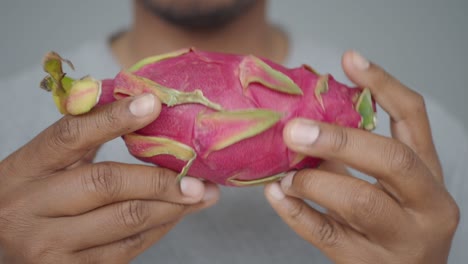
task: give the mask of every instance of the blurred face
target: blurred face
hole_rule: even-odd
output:
[[[143,6],[154,14],[172,24],[189,29],[215,29],[223,26],[231,21],[244,12],[258,0],[140,0],[143,4]]]

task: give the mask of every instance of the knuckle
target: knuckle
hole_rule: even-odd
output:
[[[146,225],[150,215],[149,213],[149,209],[146,203],[136,200],[131,200],[133,201],[128,201],[121,204],[118,208],[118,215],[119,215],[118,219],[120,219],[121,225],[130,230],[136,230]]]
[[[114,199],[120,192],[122,188],[122,175],[120,167],[115,165],[112,163],[108,163],[104,163],[96,164],[91,166],[90,173],[86,174],[83,178],[83,183],[85,190],[92,193],[96,193],[103,196],[104,199]]]
[[[458,227],[460,222],[461,216],[460,208],[459,207],[455,201],[450,197],[449,201],[445,207],[446,211],[443,218],[445,222],[444,227],[445,225],[448,230],[449,235],[450,234],[454,234]]]
[[[0,208],[0,242],[4,242],[5,239],[9,240],[7,239],[12,235],[9,233],[16,231],[15,229],[17,229],[15,226],[16,221],[15,220],[14,213],[12,210],[8,210],[4,208]]]
[[[461,214],[459,206],[454,203],[451,207],[449,214],[449,219],[451,219],[449,226],[449,228],[454,234],[460,222],[461,218]]]
[[[426,110],[426,105],[424,97],[419,93],[415,91],[411,90],[411,94],[410,98],[411,104],[415,110],[419,112],[424,110],[425,108]]]
[[[336,152],[340,152],[344,150],[345,150],[349,143],[349,136],[345,129],[343,128],[338,128],[340,127],[336,128],[334,132],[330,134],[330,145],[331,151]]]
[[[349,200],[352,204],[349,206],[350,210],[350,218],[356,221],[364,221],[369,220],[375,217],[378,213],[379,208],[382,208],[381,202],[381,198],[376,190],[368,186],[362,187],[364,186],[358,186],[354,192]]]
[[[36,219],[32,218],[32,215],[27,215],[26,205],[31,200],[12,199],[8,204],[2,203],[0,206],[0,263],[2,258],[1,250],[2,246],[6,246],[12,249],[21,249],[21,254],[14,257],[20,257],[21,263],[60,263],[60,248],[61,242],[57,239],[53,239],[53,234],[41,223]]]
[[[58,146],[63,147],[67,147],[76,145],[80,139],[81,127],[78,123],[77,119],[73,118],[65,117],[53,127],[53,135],[50,139],[52,142],[54,148]]]
[[[102,113],[96,121],[97,123],[97,127],[99,127],[103,125],[101,124],[105,124],[106,128],[114,129],[118,129],[122,127],[119,121],[120,119],[119,117],[123,115],[119,111],[120,109],[117,104],[109,104],[105,111],[102,112]]]
[[[107,259],[104,261],[103,257],[104,259],[105,254],[103,254],[105,249],[99,249],[95,248],[94,250],[88,250],[79,255],[75,262],[71,262],[72,263],[87,264],[95,264],[106,263],[106,261],[109,263],[119,263],[115,261],[109,261],[111,260]],[[69,262],[65,262],[68,263],[70,263]]]
[[[56,263],[60,258],[59,254],[56,250],[40,240],[34,239],[30,244],[25,247],[23,253],[25,257],[27,263]]]
[[[380,68],[379,69],[376,81],[376,87],[381,86],[385,86],[393,84],[395,81],[395,79],[389,73],[384,70]]]
[[[407,118],[411,117],[413,118],[417,118],[422,115],[425,115],[426,111],[426,105],[424,97],[419,93],[415,91],[408,88],[407,89],[406,100],[402,104],[406,110]]]
[[[438,237],[446,239],[453,239],[453,236],[456,232],[459,226],[461,218],[461,212],[459,207],[456,202],[453,198],[445,189],[441,198],[440,194],[437,198],[437,202],[433,204],[432,210],[431,214],[425,214],[421,215],[418,219],[418,224],[421,228],[422,232],[431,233]]]
[[[306,208],[305,204],[301,202],[293,202],[289,208],[288,210],[288,214],[291,219],[295,222],[300,222],[303,217],[304,217]]]
[[[165,195],[166,194],[170,191],[172,185],[171,182],[170,177],[163,172],[166,170],[154,170],[154,175],[152,175],[151,180],[151,185],[156,195],[161,196]]]
[[[13,235],[20,232],[24,232],[28,230],[32,224],[32,222],[29,217],[23,213],[27,211],[27,205],[31,203],[28,198],[20,197],[16,197],[20,195],[17,195],[11,199],[0,199],[0,240]]]
[[[201,208],[201,205],[190,205],[178,203],[170,203],[170,208],[168,208],[164,216],[161,216],[163,217],[159,219],[159,225],[173,222],[175,220],[179,219],[185,215],[195,212]]]
[[[417,166],[418,162],[418,159],[416,155],[413,150],[406,146],[400,143],[393,141],[387,145],[384,149],[384,160],[388,160],[387,164],[388,168],[392,173],[407,172],[414,170]]]
[[[306,193],[313,192],[314,188],[317,184],[316,181],[319,180],[314,177],[315,173],[310,169],[306,170],[304,170],[298,171],[294,177],[293,176],[293,181],[288,191],[290,190],[295,193],[302,195]]]
[[[16,157],[18,157],[15,153],[4,159],[5,160],[0,161],[0,178],[7,178],[14,177],[18,174],[17,171],[16,167],[19,159]]]
[[[85,253],[81,255],[78,263],[89,264],[97,264],[102,262],[102,261],[98,259],[95,255],[96,254],[89,253]]]
[[[177,209],[174,211],[178,212],[176,213],[179,217],[181,216],[188,213],[193,212],[199,209],[200,207],[196,205],[188,205],[176,203],[175,204],[171,204]],[[177,216],[176,217],[177,219]]]
[[[4,231],[11,223],[11,219],[13,215],[14,217],[14,213],[9,206],[5,204],[5,202],[0,200],[0,231]],[[4,232],[0,232],[1,235]]]
[[[145,241],[143,233],[140,233],[133,235],[122,240],[120,245],[123,249],[125,251],[138,251],[144,247]]]
[[[339,243],[340,239],[339,238],[339,233],[336,224],[335,224],[327,217],[322,217],[321,221],[320,222],[316,228],[314,232],[314,236],[317,237],[319,243],[324,246],[328,248],[332,248],[336,247]]]

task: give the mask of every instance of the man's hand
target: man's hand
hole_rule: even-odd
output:
[[[355,52],[347,52],[343,58],[343,67],[350,79],[361,87],[369,87],[378,104],[390,115],[392,138],[388,138],[357,129],[344,128],[302,119],[295,120],[288,124],[284,131],[284,139],[289,148],[297,152],[341,163],[360,171],[376,179],[375,184],[347,175],[320,169],[309,169],[290,174],[279,183],[270,184],[266,188],[266,196],[273,207],[289,226],[305,239],[317,247],[336,263],[446,263],[453,237],[459,221],[459,209],[444,185],[442,170],[433,142],[429,123],[423,99],[420,95],[406,87],[375,64],[370,63]],[[310,200],[326,209],[327,213],[322,213],[310,207],[304,200]]]
[[[219,195],[217,187],[212,184],[204,184],[195,178],[185,177],[179,185],[176,181],[176,173],[165,169],[148,166],[106,162],[92,164],[86,161],[94,155],[94,150],[103,143],[145,126],[157,117],[161,109],[159,101],[153,95],[144,95],[134,98],[129,98],[95,109],[88,114],[80,116],[66,116],[41,133],[29,143],[8,157],[0,163],[0,262],[11,263],[127,263],[151,245],[162,238],[184,215],[207,207],[215,203]]]

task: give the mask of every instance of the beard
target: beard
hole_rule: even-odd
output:
[[[145,9],[169,23],[178,27],[189,30],[208,31],[219,29],[225,26],[237,18],[253,5],[258,0],[232,0],[228,1],[190,0],[174,0],[170,1],[158,0],[139,0]]]

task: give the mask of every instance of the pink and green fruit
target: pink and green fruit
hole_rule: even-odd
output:
[[[51,51],[45,56],[43,67],[48,74],[41,83],[41,87],[52,92],[53,98],[61,114],[81,115],[97,107],[130,96],[152,93],[164,103],[160,115],[155,121],[143,128],[122,137],[130,153],[140,160],[177,171],[181,179],[185,174],[230,186],[249,186],[279,180],[288,170],[318,167],[320,159],[299,154],[289,150],[283,141],[282,130],[289,120],[300,117],[358,129],[372,130],[375,126],[375,103],[368,89],[347,86],[337,81],[329,74],[320,74],[307,65],[291,69],[259,57],[201,51],[193,49],[186,49],[144,59],[128,69],[120,71],[114,78],[97,80],[89,76],[74,80],[61,71],[63,61],[73,68],[73,64]]]

